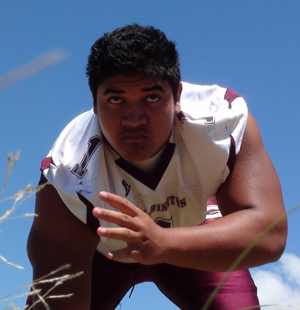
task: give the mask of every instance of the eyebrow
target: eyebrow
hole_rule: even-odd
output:
[[[107,88],[104,93],[104,95],[112,93],[115,94],[121,94],[126,92],[122,90],[116,90],[111,88]]]
[[[146,88],[144,88],[140,91],[146,92],[155,91],[153,90],[158,90],[162,92],[164,92],[163,86],[162,88],[161,86],[156,84],[156,85],[151,86]]]
[[[141,89],[142,92],[148,92],[156,90],[163,92],[165,92],[163,88],[159,85],[155,85]],[[111,88],[107,88],[104,93],[104,95],[111,94],[122,94],[126,92],[122,90],[118,90]]]

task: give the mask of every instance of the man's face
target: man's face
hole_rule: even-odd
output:
[[[108,78],[101,83],[97,90],[97,102],[94,111],[98,118],[103,134],[114,150],[125,160],[138,162],[143,161],[155,155],[165,146],[169,139],[172,129],[175,115],[181,110],[179,104],[175,104],[171,86],[169,82],[159,77],[152,77],[140,74],[132,75],[121,74],[116,76]],[[179,98],[181,90],[181,85],[178,91],[178,98]]]

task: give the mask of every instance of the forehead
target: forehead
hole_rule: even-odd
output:
[[[133,74],[135,75],[127,74],[118,74],[120,75],[113,76],[106,79],[98,86],[98,92],[103,93],[109,88],[122,91],[140,91],[144,89],[150,88],[156,85],[160,86],[163,90],[165,92],[171,91],[171,86],[169,82],[161,77],[144,75],[145,74]]]

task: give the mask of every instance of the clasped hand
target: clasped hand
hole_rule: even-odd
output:
[[[162,257],[164,245],[164,236],[166,232],[166,229],[162,228],[155,223],[148,214],[142,211],[127,200],[111,193],[104,192],[100,192],[99,196],[101,200],[105,201],[112,207],[119,210],[121,212],[98,208],[94,208],[93,215],[97,218],[116,224],[121,227],[115,228],[98,227],[97,234],[104,237],[126,241],[128,247],[118,250],[108,252],[106,256],[110,259],[119,260],[127,258],[131,258],[137,262],[142,264],[149,265],[155,264],[163,262]]]

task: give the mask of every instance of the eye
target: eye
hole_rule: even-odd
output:
[[[113,104],[118,104],[122,102],[122,99],[119,97],[113,97],[108,100],[108,101]]]
[[[161,98],[157,95],[154,94],[149,96],[146,98],[146,102],[147,101],[151,103],[156,102]]]

